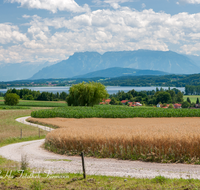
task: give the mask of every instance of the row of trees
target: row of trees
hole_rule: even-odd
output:
[[[185,94],[188,95],[200,95],[200,86],[196,86],[186,85],[185,88]]]
[[[6,93],[6,94],[13,93],[17,94],[21,99],[26,100],[38,100],[47,101],[51,101],[66,100],[66,99],[68,95],[66,92],[62,92],[60,93],[58,92],[55,94],[51,92],[44,92],[36,91],[28,89],[18,89],[12,88],[14,89],[8,89]]]
[[[175,89],[175,88],[171,90],[172,89],[165,90],[161,88],[160,90],[158,89],[155,91],[146,91],[138,92],[134,90],[134,89],[126,93],[123,91],[119,91],[118,93],[111,95],[110,96],[111,100],[110,104],[117,105],[118,103],[119,105],[121,100],[128,100],[132,102],[141,102],[142,104],[151,105],[155,105],[159,103],[182,103],[183,101],[183,93],[177,89]]]
[[[21,99],[28,100],[41,100],[45,101],[66,100],[69,106],[73,105],[76,106],[92,106],[96,104],[109,97],[109,95],[106,90],[105,86],[100,83],[93,82],[85,83],[84,82],[76,85],[72,85],[70,89],[68,94],[64,92],[54,94],[49,92],[45,92],[33,91],[29,89],[8,89],[7,94],[14,94],[18,95]],[[120,91],[116,94],[110,95],[111,100],[110,104],[116,105],[120,105],[122,100],[129,100],[132,102],[140,102],[147,105],[155,105],[158,103],[183,103],[183,94],[177,89],[170,89],[166,90],[157,88],[156,91],[152,90],[153,91],[146,91],[138,92],[134,90],[134,89],[126,93],[124,91]]]
[[[54,93],[44,92],[40,93],[39,91],[32,91],[28,89],[20,89],[22,90],[10,89],[8,90],[4,97],[5,101],[5,104],[10,105],[17,105],[19,102],[19,98],[31,100],[31,99],[40,100],[48,100],[48,101],[60,99],[62,100],[66,100],[69,106],[94,106],[95,104],[99,104],[102,100],[108,98],[109,94],[108,94],[106,89],[105,86],[100,83],[91,82],[87,83],[82,83],[78,84],[71,87],[69,91],[69,95],[65,92],[53,94]]]

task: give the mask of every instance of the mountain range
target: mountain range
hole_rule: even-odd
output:
[[[7,64],[6,63],[0,64],[0,81],[7,81],[27,79],[33,80],[36,79],[63,78],[77,78],[84,77],[82,78],[101,77],[113,77],[126,76],[128,73],[135,76],[142,75],[165,75],[166,73],[177,74],[187,74],[200,73],[200,58],[197,56],[188,56],[169,51],[136,50],[138,51],[125,51],[107,52],[103,54],[100,54],[96,52],[76,52],[66,60],[56,63],[49,63],[49,62],[38,64],[23,63]]]
[[[35,74],[29,79],[33,79],[64,78],[70,78],[81,75],[84,75],[95,71],[102,70],[114,67],[118,67],[135,69],[146,70],[154,70],[161,71],[169,73],[178,74],[189,74],[196,73],[200,72],[200,68],[196,65],[194,61],[186,56],[170,51],[163,51],[141,50],[135,51],[127,51],[111,52],[107,52],[102,55],[96,52],[81,52],[75,53],[66,60],[64,60],[56,64],[44,68]]]

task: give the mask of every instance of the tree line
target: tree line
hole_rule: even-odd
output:
[[[66,100],[66,99],[68,95],[66,92],[62,92],[60,93],[58,92],[54,94],[55,93],[49,92],[44,92],[36,91],[24,88],[25,89],[18,89],[12,88],[14,89],[8,89],[6,93],[6,94],[13,93],[17,94],[20,98],[20,99],[27,100],[36,100],[47,101],[51,101]]]
[[[162,104],[166,103],[170,104],[171,103],[183,103],[183,93],[179,90],[175,88],[166,90],[162,89],[163,88],[159,89],[157,87],[156,91],[152,90],[153,91],[144,91],[138,92],[133,89],[134,90],[129,91],[126,93],[123,91],[119,91],[118,93],[111,95],[110,96],[111,100],[110,104],[117,105],[121,104],[121,101],[124,100],[128,100],[132,102],[139,102],[144,105],[155,105],[159,103],[163,103]]]
[[[188,95],[200,95],[200,85],[198,86],[186,85],[185,88],[185,94]]]

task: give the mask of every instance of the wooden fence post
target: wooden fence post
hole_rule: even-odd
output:
[[[84,160],[84,154],[85,153],[81,152],[82,162],[83,174],[83,178],[86,179],[85,165]]]
[[[20,137],[22,140],[22,127],[21,129]]]

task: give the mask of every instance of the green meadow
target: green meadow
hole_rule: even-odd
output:
[[[184,95],[184,97],[183,97],[185,101],[186,101],[189,96],[190,100],[190,101],[196,103],[197,98],[199,98],[200,101],[200,95]]]

